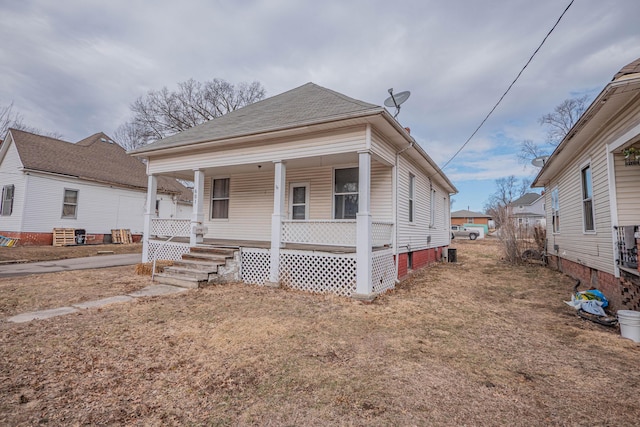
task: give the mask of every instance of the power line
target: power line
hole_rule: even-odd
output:
[[[447,167],[467,145],[493,113],[517,81],[541,48],[543,46],[547,39],[555,29],[574,2],[574,0],[571,0],[567,7],[564,10],[553,26],[548,32],[526,63],[493,107],[474,131],[471,135],[450,159],[440,168],[443,169]]]

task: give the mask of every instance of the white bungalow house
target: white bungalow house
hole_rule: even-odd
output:
[[[518,227],[531,228],[537,226],[546,226],[546,222],[544,196],[542,194],[534,193],[527,193],[507,205],[510,211],[510,216]]]
[[[19,245],[51,245],[53,228],[66,228],[84,232],[84,243],[100,243],[111,236],[111,229],[129,229],[138,240],[142,237],[147,189],[146,168],[141,161],[128,155],[125,150],[103,133],[97,133],[74,144],[61,140],[10,128],[0,148],[0,235],[19,239]],[[188,190],[174,179],[163,177],[159,182],[159,190],[153,200],[153,215],[165,218],[190,218],[191,212],[190,199]]]
[[[584,285],[599,288],[611,302],[614,309],[626,308],[640,310],[640,273],[637,260],[640,219],[640,58],[620,70],[596,98],[552,154],[535,179],[533,187],[545,187],[545,196],[547,224],[547,250],[551,266],[581,280]]]
[[[314,84],[309,83],[285,93],[266,99],[139,149],[131,154],[147,160],[149,200],[153,200],[157,181],[163,174],[195,182],[193,216],[190,221],[153,219],[153,205],[147,205],[143,258],[150,261],[155,258],[183,259],[159,277],[159,281],[196,285],[203,281],[239,279],[247,283],[279,285],[316,292],[327,292],[367,299],[394,287],[397,278],[405,276],[408,271],[441,259],[449,243],[449,195],[456,192],[455,187],[405,129],[384,108],[357,100]],[[216,261],[216,255],[225,251],[219,247],[227,248],[227,261]]]

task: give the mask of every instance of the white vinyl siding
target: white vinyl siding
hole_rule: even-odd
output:
[[[549,188],[558,187],[560,214],[560,234],[553,234],[552,221],[547,221],[548,233],[548,249],[551,254],[558,255],[571,261],[589,266],[599,270],[614,274],[613,245],[611,230],[612,225],[609,206],[608,177],[606,158],[606,148],[602,145],[593,144],[581,152],[575,153],[574,158],[554,180],[550,183]],[[593,195],[594,225],[596,232],[584,233],[583,201],[581,169],[590,160]],[[551,197],[547,201],[547,213],[551,215]],[[554,252],[554,245],[558,245],[558,252]]]
[[[21,231],[28,232],[51,232],[53,228],[68,227],[84,229],[89,233],[110,233],[111,229],[125,228],[136,234],[142,233],[145,207],[146,192],[114,188],[104,185],[59,177],[38,175],[33,172],[29,177],[28,193],[25,198],[24,224]],[[79,194],[78,200],[77,215],[75,219],[61,219],[62,198],[65,188],[78,190]]]
[[[614,159],[618,221],[618,225],[623,226],[640,225],[640,166],[625,166],[624,162],[624,158],[622,154],[616,154]]]
[[[207,219],[204,224],[208,229],[206,238],[270,241],[271,235],[271,216],[273,212],[273,201],[274,179],[273,170],[264,172],[239,174],[230,174],[229,211],[229,219],[224,221]],[[204,198],[210,201],[212,192],[212,179],[205,179]],[[205,209],[205,218],[211,218],[211,204],[207,203]]]
[[[0,215],[0,231],[20,231],[22,226],[24,207],[24,200],[26,192],[28,176],[21,171],[22,165],[17,151],[9,136],[1,145],[6,145],[4,158],[0,158],[0,192],[3,186],[8,185],[13,185],[13,202],[11,215]]]
[[[428,178],[422,169],[404,157],[400,155],[397,187],[398,207],[397,223],[398,235],[397,243],[400,252],[406,252],[410,247],[411,251],[449,245],[450,234],[446,225],[449,212],[435,200],[434,206],[435,210],[435,226],[430,228],[431,213],[430,208],[431,189],[435,190],[436,198],[449,195],[434,183],[430,183]],[[414,174],[416,183],[415,206],[415,219],[413,223],[408,222],[409,174]]]
[[[365,142],[365,126],[361,126],[323,134],[284,139],[268,144],[263,141],[259,143],[248,143],[230,148],[213,148],[209,150],[172,157],[153,159],[148,166],[148,173],[155,174],[180,170],[187,170],[204,169],[256,163],[270,163],[275,159],[284,160],[350,153],[354,153],[367,148]]]

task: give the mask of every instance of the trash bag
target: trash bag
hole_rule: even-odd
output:
[[[575,297],[580,300],[594,300],[602,302],[601,307],[608,307],[608,301],[602,292],[596,289],[589,290],[580,292],[576,292]]]

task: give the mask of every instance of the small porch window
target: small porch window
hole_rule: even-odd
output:
[[[211,219],[228,219],[229,215],[229,198],[230,178],[221,178],[219,179],[213,179],[212,192]]]
[[[62,218],[74,219],[77,217],[78,195],[78,190],[70,189],[65,189],[64,192]]]
[[[290,185],[290,193],[289,197],[290,203],[290,215],[292,220],[308,220],[309,191],[309,183],[295,183]]]
[[[12,185],[5,185],[2,190],[2,197],[0,207],[0,214],[3,216],[10,216],[12,213],[13,202],[14,196],[15,187],[11,184]]]
[[[359,170],[356,166],[355,168],[335,169],[334,174],[334,219],[355,219],[358,211],[358,188]]]
[[[592,193],[592,181],[590,165],[588,165],[581,170],[582,192],[583,221],[583,223],[585,232],[591,232],[595,231],[595,226]]]

